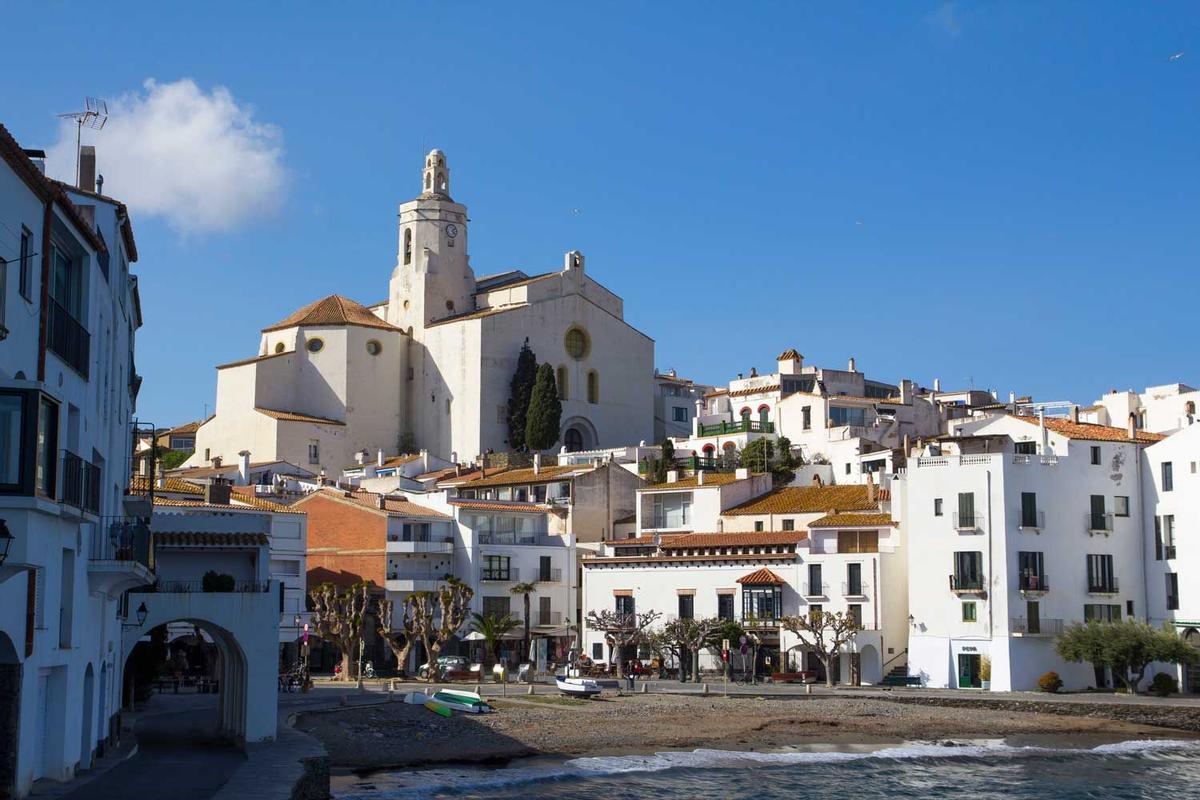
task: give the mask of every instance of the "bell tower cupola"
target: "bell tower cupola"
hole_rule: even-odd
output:
[[[423,180],[421,198],[450,200],[449,187],[449,170],[444,153],[439,148],[430,151],[426,157],[423,173]]]

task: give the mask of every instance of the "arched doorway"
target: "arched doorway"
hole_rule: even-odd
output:
[[[879,652],[874,645],[867,644],[861,647],[859,651],[859,666],[861,683],[876,685],[882,683],[881,665]]]
[[[595,449],[598,445],[598,437],[595,429],[589,420],[582,417],[573,417],[564,421],[563,425],[562,442],[568,452],[577,452]]]
[[[245,650],[231,631],[208,620],[192,618],[175,618],[163,620],[148,619],[143,631],[152,636],[154,629],[176,622],[187,623],[207,635],[216,651],[215,659],[205,665],[203,682],[197,682],[197,691],[216,689],[216,714],[214,734],[217,738],[232,740],[240,744],[247,740],[247,727],[248,707],[251,691],[248,685],[250,672]],[[126,663],[126,672],[131,674],[128,663],[141,636],[135,634],[124,642],[124,656]],[[174,685],[172,666],[165,659],[163,677]],[[274,674],[276,668],[275,651],[272,647],[269,668]],[[276,687],[272,686],[272,698]],[[215,684],[207,682],[211,679]]]
[[[22,666],[12,640],[0,630],[0,798],[11,798],[15,793],[19,733]]]
[[[81,736],[79,768],[86,769],[91,766],[93,751],[93,735],[95,724],[94,704],[95,680],[93,666],[90,662],[86,668],[84,676],[82,701],[83,705],[81,719]]]

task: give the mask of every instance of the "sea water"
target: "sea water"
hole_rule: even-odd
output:
[[[441,768],[384,773],[341,781],[335,795],[339,800],[400,800],[404,798],[454,798],[590,800],[665,798],[747,800],[767,797],[854,800],[897,800],[901,798],[1021,798],[1031,800],[1062,800],[1146,798],[1169,800],[1200,798],[1200,745],[1194,741],[1155,740],[1120,742],[1080,748],[1014,744],[999,740],[964,740],[831,749],[809,747],[765,752],[741,752],[703,749],[641,755],[517,761],[503,767]]]

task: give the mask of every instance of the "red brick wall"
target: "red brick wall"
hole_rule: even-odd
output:
[[[366,508],[315,493],[298,505],[297,510],[307,511],[308,527],[307,582],[310,588],[328,580],[344,586],[365,579],[381,587],[385,585],[387,517]],[[326,548],[337,548],[332,552],[323,550]]]

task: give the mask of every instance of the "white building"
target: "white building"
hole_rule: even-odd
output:
[[[1197,419],[1197,408],[1200,403],[1200,391],[1181,382],[1158,386],[1148,387],[1142,392],[1112,390],[1098,399],[1094,405],[1081,411],[1081,419],[1099,424],[1123,426],[1131,413],[1135,415],[1137,429],[1160,433],[1169,433],[1192,425]]]
[[[679,376],[674,368],[660,373],[656,368],[654,376],[654,423],[653,444],[660,444],[665,437],[678,438],[688,438],[693,430],[692,420],[696,414],[697,402],[703,403],[704,396],[714,388]]]
[[[1070,418],[1043,418],[1000,414],[957,423],[951,433],[908,462],[907,471],[892,486],[901,499],[904,539],[909,549],[909,672],[933,687],[979,687],[984,658],[991,662],[991,688],[998,691],[1036,689],[1038,677],[1050,670],[1058,672],[1069,689],[1110,684],[1110,676],[1096,674],[1090,665],[1066,663],[1054,653],[1054,636],[1072,621],[1146,618],[1147,604],[1143,571],[1141,449],[1163,438],[1154,434],[1075,421]]]
[[[899,537],[882,493],[867,485],[770,488],[770,477],[741,470],[730,473],[669,474],[667,483],[648,485],[639,492],[637,533],[602,543],[594,555],[583,556],[583,611],[613,609],[621,613],[660,612],[662,624],[678,617],[734,620],[758,640],[758,671],[809,672],[823,679],[825,670],[816,654],[780,626],[780,618],[821,610],[854,615],[863,626],[836,665],[835,682],[880,683],[889,662],[904,652],[907,631],[905,563]],[[613,658],[602,631],[583,631],[585,653],[601,663]],[[701,669],[718,668],[717,652],[702,653]]]
[[[0,795],[24,797],[35,779],[68,780],[116,736],[121,697],[121,623],[117,604],[124,590],[149,581],[147,538],[119,535],[136,527],[134,516],[149,516],[148,503],[125,495],[134,430],[131,420],[140,380],[133,363],[134,333],[141,324],[136,280],[128,271],[137,254],[125,206],[95,192],[95,152],[84,147],[79,189],[44,179],[40,158],[36,164],[0,125],[0,528]]]
[[[1143,450],[1142,485],[1144,502],[1146,541],[1145,554],[1149,620],[1154,625],[1169,623],[1195,647],[1200,648],[1200,588],[1189,581],[1200,561],[1200,538],[1193,534],[1200,529],[1200,426],[1192,425]],[[1200,662],[1187,667],[1172,666],[1166,669],[1176,672],[1182,691],[1193,694],[1200,693]]]
[[[568,252],[561,270],[529,275],[517,269],[477,279],[469,261],[467,209],[449,195],[449,169],[443,152],[434,149],[425,159],[422,194],[400,206],[397,262],[390,281],[388,299],[369,308],[335,295],[316,302],[263,330],[256,357],[219,367],[216,416],[198,429],[193,467],[219,456],[228,462],[242,449],[338,475],[359,451],[393,453],[420,448],[448,461],[467,460],[488,450],[507,450],[507,407],[511,380],[522,345],[527,341],[539,361],[554,365],[563,408],[560,442],[572,451],[646,440],[653,432],[653,341],[624,321],[622,300],[585,273],[583,255]]]

